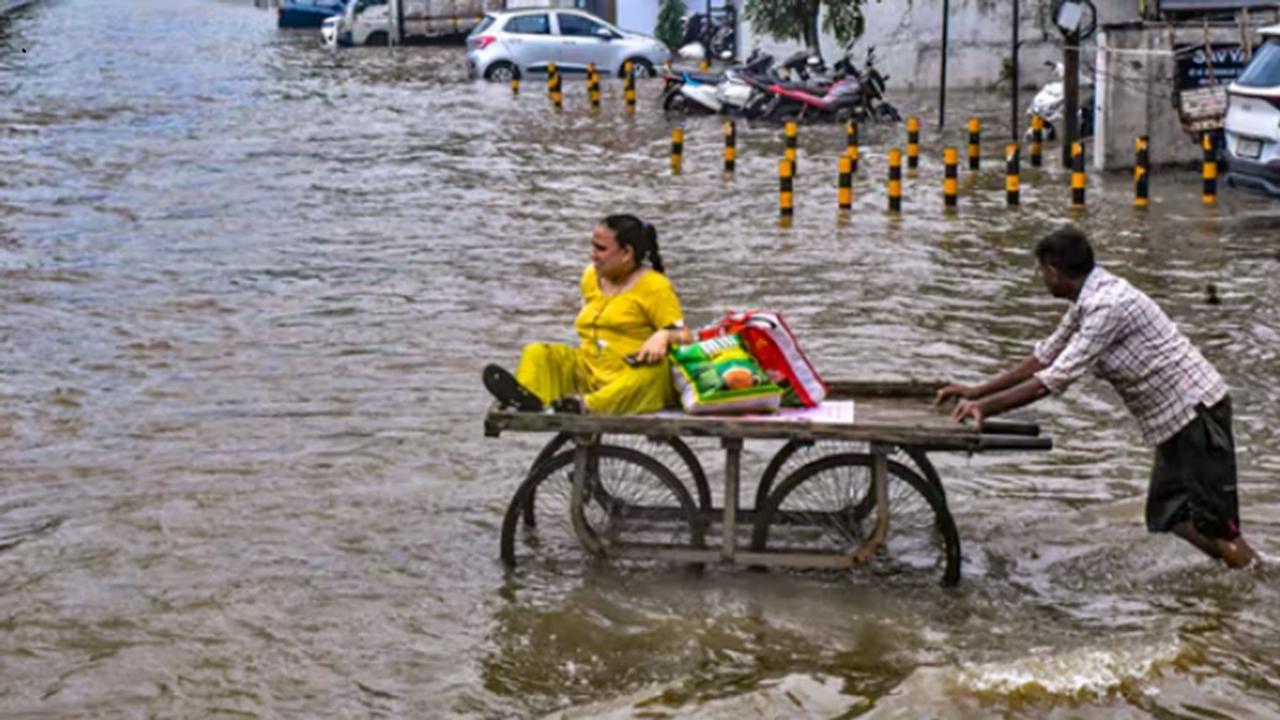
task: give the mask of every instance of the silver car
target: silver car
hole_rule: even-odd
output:
[[[542,8],[488,13],[467,38],[467,60],[472,77],[482,77],[490,81],[507,82],[526,73],[545,73],[548,63],[554,62],[561,71],[569,73],[584,72],[592,62],[601,74],[621,75],[625,62],[632,61],[636,77],[653,77],[656,68],[668,60],[669,52],[664,44],[652,37],[624,31],[587,12],[578,10]]]

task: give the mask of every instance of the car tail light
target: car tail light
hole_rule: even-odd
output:
[[[474,39],[475,49],[482,50],[497,40],[497,36],[487,35],[483,35]]]

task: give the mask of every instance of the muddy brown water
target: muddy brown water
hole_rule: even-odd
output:
[[[1067,176],[1056,166],[1024,173],[1021,209],[1007,210],[995,142],[1007,133],[1005,101],[988,93],[952,94],[946,132],[937,130],[932,95],[894,97],[925,120],[923,167],[907,177],[902,218],[884,214],[885,152],[902,128],[863,128],[864,157],[849,221],[836,220],[834,159],[844,141],[838,128],[802,127],[795,226],[776,224],[778,128],[740,126],[737,177],[721,177],[718,121],[688,120],[683,174],[668,172],[669,126],[655,107],[657,85],[641,83],[639,111],[628,118],[612,81],[598,117],[585,110],[585,89],[568,81],[565,112],[555,115],[534,81],[516,99],[506,87],[469,83],[458,48],[326,51],[314,32],[277,31],[270,15],[245,3],[67,0],[40,3],[0,20],[0,641],[0,716],[521,717],[564,713],[572,717],[1272,717],[1280,712],[1280,574],[1221,571],[1175,540],[1146,534],[1141,521],[1149,454],[1113,392],[1092,378],[1029,412],[1057,441],[1052,453],[936,457],[964,545],[964,582],[954,591],[869,576],[634,568],[575,560],[508,573],[496,559],[500,514],[544,437],[482,437],[484,362],[514,363],[523,342],[568,339],[592,223],[608,212],[634,211],[653,221],[690,321],[707,322],[728,306],[781,309],[828,377],[983,377],[1024,354],[1064,309],[1040,289],[1029,251],[1039,234],[1070,218]],[[1134,212],[1128,176],[1091,173],[1087,212],[1075,218],[1096,238],[1102,261],[1156,298],[1223,372],[1234,391],[1245,531],[1261,552],[1280,564],[1280,313],[1280,204],[1224,189],[1217,207],[1203,207],[1195,169],[1156,171],[1150,210]],[[961,210],[942,214],[940,145],[961,145],[967,114],[983,116],[990,145],[981,173],[961,172]],[[745,473],[758,472],[776,445],[749,443]],[[695,444],[715,475],[715,445]]]

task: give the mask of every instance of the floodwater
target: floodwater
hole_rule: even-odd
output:
[[[1039,287],[1029,250],[1039,234],[1071,218],[1067,174],[1026,168],[1021,209],[1007,210],[996,148],[978,175],[963,170],[960,212],[942,213],[940,145],[964,143],[963,118],[981,115],[989,142],[1008,133],[1000,96],[952,94],[945,134],[937,130],[933,96],[893,98],[926,119],[922,167],[908,177],[902,218],[884,214],[885,151],[901,128],[867,128],[852,218],[837,221],[834,159],[845,141],[838,127],[802,127],[795,226],[776,224],[778,128],[740,127],[737,177],[720,175],[721,129],[713,118],[687,121],[685,172],[668,171],[669,126],[655,107],[657,84],[641,83],[639,109],[628,117],[612,80],[597,116],[574,79],[558,115],[533,81],[521,93],[467,81],[458,48],[326,51],[315,32],[277,31],[270,15],[245,2],[46,0],[0,21],[0,591],[0,715],[7,717],[764,717],[1274,717],[1280,710],[1280,312],[1280,204],[1225,190],[1217,207],[1203,207],[1195,169],[1157,169],[1149,210],[1133,210],[1128,176],[1091,174],[1087,212],[1074,217],[1096,239],[1102,261],[1159,300],[1233,386],[1245,532],[1272,565],[1256,572],[1226,572],[1171,537],[1147,535],[1141,517],[1150,455],[1113,392],[1093,378],[1025,413],[1055,437],[1053,452],[936,457],[964,545],[964,581],[954,590],[874,575],[633,568],[566,558],[507,571],[498,560],[499,525],[507,502],[545,436],[483,437],[480,368],[488,360],[513,365],[523,342],[569,339],[592,224],[606,213],[631,210],[653,221],[690,321],[708,322],[727,306],[781,309],[828,378],[983,377],[1023,355],[1064,310]],[[754,478],[776,446],[748,444],[744,475]],[[715,477],[716,445],[693,443]]]

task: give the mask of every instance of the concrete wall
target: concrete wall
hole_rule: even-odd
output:
[[[891,86],[906,89],[937,88],[940,84],[943,0],[871,0],[864,6],[866,33],[854,46],[854,59],[861,60],[868,46],[875,46],[880,70],[892,76]],[[1007,0],[950,0],[947,84],[949,88],[986,88],[1000,79],[1004,64],[1011,59],[1013,4]],[[1052,69],[1043,65],[1047,61],[1061,61],[1061,37],[1050,16],[1051,0],[1019,0],[1020,79],[1025,87],[1036,87],[1053,78]],[[1138,19],[1139,0],[1105,0],[1098,2],[1099,25]],[[800,48],[798,43],[783,43],[755,35],[744,21],[743,54],[760,45],[779,58]],[[822,44],[823,55],[829,62],[843,52],[833,37],[826,36]]]
[[[624,30],[653,35],[656,27],[659,9],[659,0],[622,0],[616,5],[617,23],[618,27]]]
[[[1183,130],[1177,110],[1173,103],[1175,69],[1174,46],[1205,43],[1205,30],[1203,23],[1191,22],[1178,28],[1163,24],[1135,24],[1107,28],[1101,33],[1096,57],[1098,70],[1096,121],[1097,129],[1093,145],[1093,165],[1104,170],[1131,168],[1134,162],[1133,138],[1146,134],[1150,140],[1149,157],[1152,165],[1195,162],[1203,157],[1197,139]],[[1237,44],[1242,40],[1240,26],[1233,24],[1215,24],[1209,28],[1210,43]],[[1255,32],[1253,43],[1259,42]]]

